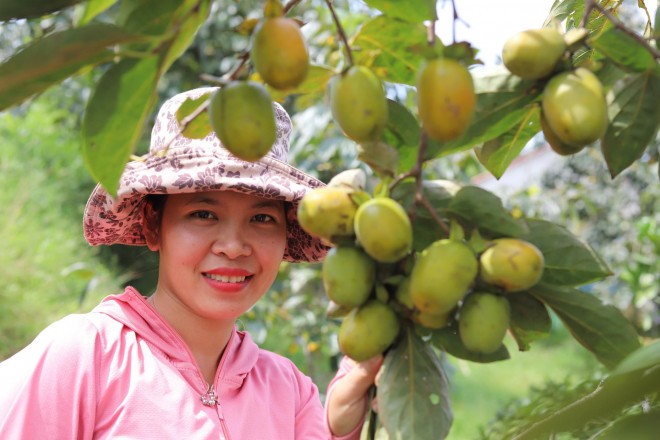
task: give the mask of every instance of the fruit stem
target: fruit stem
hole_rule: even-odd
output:
[[[348,61],[348,65],[350,66],[354,65],[354,62],[351,49],[346,35],[340,21],[332,4],[332,0],[325,0],[333,18],[334,23],[339,36],[343,43]]]
[[[586,0],[585,5],[585,10],[580,25],[581,28],[586,28],[588,21],[588,17],[594,9],[598,10],[601,13],[618,29],[628,35],[642,45],[646,50],[650,52],[655,60],[660,59],[660,50],[659,50],[652,46],[642,37],[630,29],[613,14],[607,9],[601,5],[595,0]]]
[[[284,7],[284,13],[285,15],[294,7],[302,1],[300,0],[289,0]]]

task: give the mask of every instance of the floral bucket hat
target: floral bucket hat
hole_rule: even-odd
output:
[[[149,154],[139,160],[127,164],[120,179],[117,194],[114,198],[99,184],[95,188],[89,198],[83,215],[84,238],[92,245],[146,245],[143,229],[143,213],[146,196],[152,194],[170,194],[199,192],[215,190],[228,190],[287,202],[287,245],[284,256],[284,261],[297,262],[319,262],[328,249],[320,240],[309,235],[300,226],[297,219],[297,206],[304,194],[311,189],[322,186],[322,182],[290,165],[287,161],[291,121],[285,110],[277,103],[273,103],[276,118],[277,138],[269,153],[257,162],[250,162],[239,159],[226,150],[213,131],[203,139],[193,139],[183,136],[175,113],[187,99],[197,99],[216,90],[213,86],[191,90],[179,94],[166,101],[160,109],[152,131]]]

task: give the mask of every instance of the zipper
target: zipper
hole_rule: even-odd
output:
[[[222,408],[215,392],[211,384],[207,384],[207,389],[206,393],[199,397],[203,405],[211,407],[215,407],[220,423],[221,429],[220,436],[220,440],[230,440],[226,430]]]

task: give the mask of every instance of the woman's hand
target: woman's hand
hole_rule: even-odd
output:
[[[347,374],[335,383],[329,396],[327,405],[329,426],[335,436],[343,436],[353,431],[363,419],[369,404],[369,390],[371,386],[377,383],[378,376],[383,360],[382,354],[365,361],[357,363],[352,361],[354,365]],[[375,409],[376,402],[371,402]]]

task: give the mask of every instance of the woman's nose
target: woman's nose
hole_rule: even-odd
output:
[[[210,250],[215,254],[219,255],[223,254],[228,258],[233,259],[244,256],[250,255],[252,251],[251,245],[249,243],[244,232],[239,227],[233,226],[226,226],[219,230]]]

